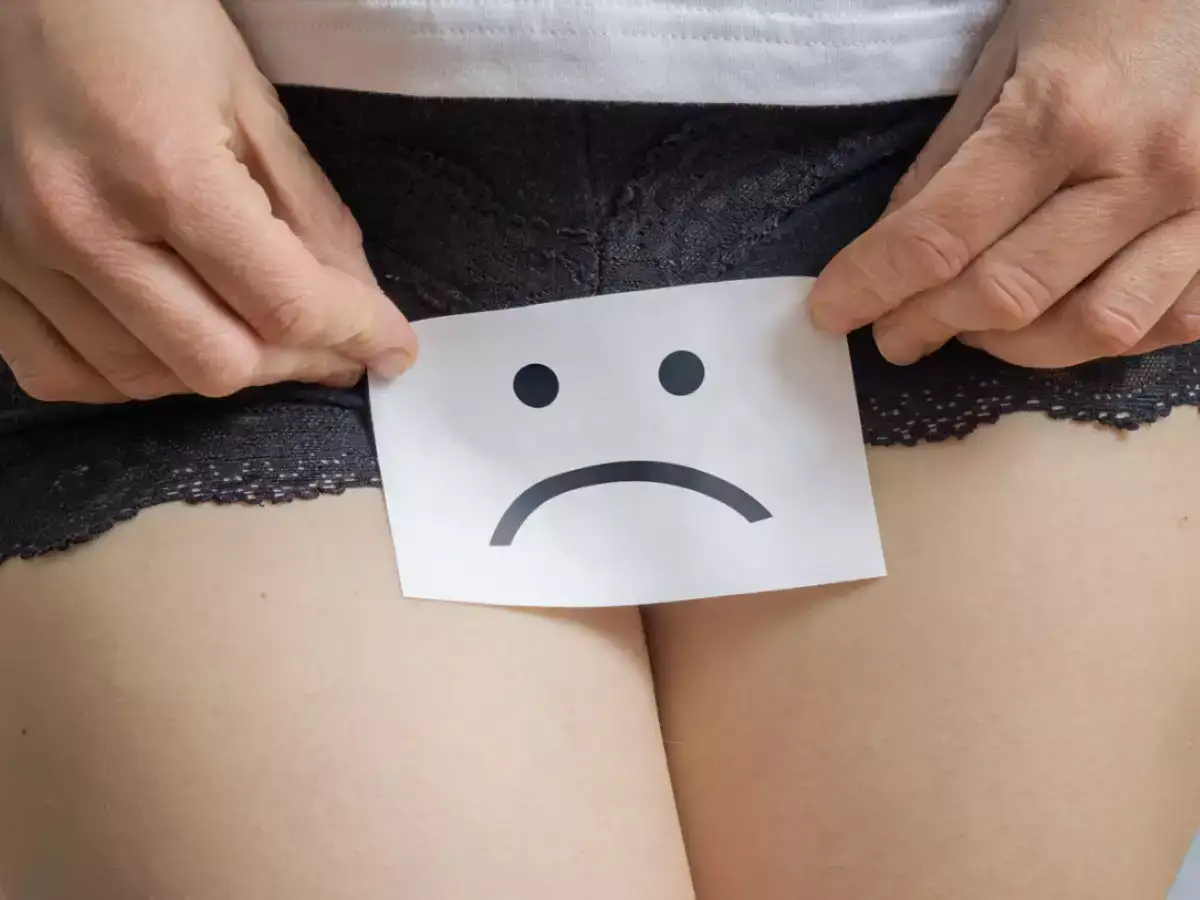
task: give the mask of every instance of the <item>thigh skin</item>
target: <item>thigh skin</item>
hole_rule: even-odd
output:
[[[845,900],[1011,900],[1163,900],[1200,820],[1200,423],[1187,409],[1133,435],[1026,414],[1010,416],[958,443],[870,450],[870,463],[890,574],[878,581],[777,594],[658,607],[646,612],[667,750],[699,900],[777,900],[788,896]]]
[[[381,498],[363,489],[338,497],[268,508],[163,506],[72,552],[0,566],[0,894],[8,900],[281,900],[440,900],[448,898],[690,900],[692,893],[666,768],[638,611],[540,612],[409,601],[400,596]]]

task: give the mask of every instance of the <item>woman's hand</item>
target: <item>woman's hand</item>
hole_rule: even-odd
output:
[[[809,298],[814,319],[820,327],[842,333],[872,322],[881,353],[895,363],[912,363],[954,337],[1018,365],[1061,368],[1099,357],[1142,353],[1200,338],[1200,6],[1195,0],[1013,0],[957,103],[901,184],[882,220],[829,264]]]
[[[218,0],[26,0],[0,3],[0,353],[24,389],[38,399],[111,402],[189,392],[221,396],[251,386],[293,379],[351,385],[366,366],[395,375],[414,357],[415,339],[406,321],[377,287],[366,262],[356,224],[293,131]]]

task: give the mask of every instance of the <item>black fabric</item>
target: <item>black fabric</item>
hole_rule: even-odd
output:
[[[782,275],[815,275],[834,253],[870,225],[886,203],[889,192],[948,107],[944,100],[844,109],[796,109],[423,100],[311,89],[282,90],[294,124],[362,224],[367,253],[385,289],[412,319],[578,296],[715,280]],[[279,502],[378,483],[363,393],[289,385],[252,391],[227,400],[176,399],[104,409],[39,404],[21,395],[0,366],[0,558],[31,556],[88,539],[148,506],[171,501]],[[866,442],[881,446],[960,437],[1010,411],[1041,410],[1054,417],[1098,421],[1129,430],[1155,420],[1180,404],[1200,405],[1200,345],[1060,372],[1023,371],[956,344],[912,368],[886,365],[864,332],[850,339]]]

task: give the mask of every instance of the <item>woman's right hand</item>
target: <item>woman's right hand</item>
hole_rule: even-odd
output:
[[[183,393],[223,396],[247,387],[291,379],[349,386],[369,367],[386,376],[399,374],[416,356],[413,330],[371,277],[355,221],[289,126],[281,107],[218,0],[28,0],[0,3],[0,355],[27,393],[42,400],[113,402]]]

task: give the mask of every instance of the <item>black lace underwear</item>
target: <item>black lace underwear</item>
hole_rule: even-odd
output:
[[[802,109],[425,100],[309,89],[285,89],[282,94],[296,127],[359,219],[370,259],[385,289],[412,318],[686,283],[779,275],[815,275],[834,253],[873,222],[898,179],[948,107],[942,100],[842,109]],[[279,502],[378,483],[363,393],[284,385],[218,401],[184,398],[110,409],[42,405],[22,396],[0,365],[0,558],[33,555],[88,539],[149,505],[172,501]],[[955,344],[913,367],[893,368],[878,356],[867,333],[850,338],[865,441],[879,446],[958,438],[1010,411],[1037,410],[1056,418],[1096,421],[1129,430],[1154,421],[1178,405],[1200,405],[1200,345],[1055,372],[1025,371]]]

